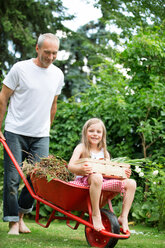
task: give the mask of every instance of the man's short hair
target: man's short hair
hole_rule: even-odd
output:
[[[41,47],[43,43],[46,39],[49,39],[53,41],[56,41],[58,45],[59,48],[60,44],[59,38],[55,35],[51,33],[44,33],[46,34],[41,34],[39,35],[37,43],[39,48],[41,48]]]

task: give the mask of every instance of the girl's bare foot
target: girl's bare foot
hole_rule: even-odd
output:
[[[105,229],[103,225],[101,220],[101,216],[92,216],[93,225],[95,230],[97,231],[101,231],[101,230]]]
[[[129,231],[128,222],[128,220],[126,216],[119,216],[118,221],[121,226],[122,224],[123,232],[126,233],[126,231]]]
[[[19,223],[17,222],[9,222],[9,230],[8,234],[13,235],[19,235]]]
[[[20,218],[19,223],[19,232],[22,233],[31,233],[30,229],[26,226],[23,220],[23,218]]]

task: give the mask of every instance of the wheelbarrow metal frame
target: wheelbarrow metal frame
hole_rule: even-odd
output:
[[[82,212],[80,217],[77,216],[71,213],[71,211],[67,211],[44,199],[35,194],[31,187],[22,171],[22,170],[16,160],[7,144],[4,140],[0,138],[0,142],[3,144],[4,148],[15,166],[18,172],[29,192],[33,198],[37,201],[36,208],[36,215],[35,219],[36,223],[45,228],[47,228],[50,224],[52,220],[57,219],[62,219],[67,221],[67,225],[71,228],[73,229],[77,229],[80,223],[81,224],[82,224],[93,229],[95,229],[94,228],[91,221],[89,222],[81,218],[84,216],[84,212]],[[48,220],[46,225],[43,224],[39,222],[39,215],[40,203],[42,203],[52,208],[53,210]],[[118,234],[112,233],[105,230],[101,230],[100,233],[101,234],[111,237],[119,239],[126,239],[130,237],[130,232],[128,231],[124,234]],[[88,207],[89,217],[91,220],[91,215],[92,211],[90,202],[90,198],[88,198],[87,203]],[[70,220],[76,221],[76,223],[75,227],[72,227],[69,223]],[[56,211],[61,213],[67,217],[65,217],[55,216]],[[110,209],[111,207],[111,200],[109,203]],[[123,233],[123,231],[121,227],[120,229],[121,233]]]

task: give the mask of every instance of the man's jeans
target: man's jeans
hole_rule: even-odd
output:
[[[28,213],[32,211],[34,200],[31,196],[25,185],[18,200],[18,192],[20,180],[21,179],[15,167],[7,153],[4,148],[4,179],[3,200],[3,208],[4,212],[3,221],[14,222],[18,222],[19,218],[18,213]],[[34,162],[35,161],[40,161],[40,159],[49,155],[49,137],[36,138],[24,136],[5,131],[5,135],[6,141],[18,164],[22,167],[22,163],[25,159],[29,159]],[[30,178],[28,176],[28,180],[31,186]]]

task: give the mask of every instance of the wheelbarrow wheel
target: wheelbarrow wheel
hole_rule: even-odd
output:
[[[118,240],[117,238],[113,238],[104,235],[87,226],[85,226],[85,233],[86,239],[89,245],[93,247],[106,248],[113,248],[117,244]],[[101,209],[102,222],[106,230],[106,231],[118,234],[120,234],[120,227],[117,218],[114,213],[106,209]]]

